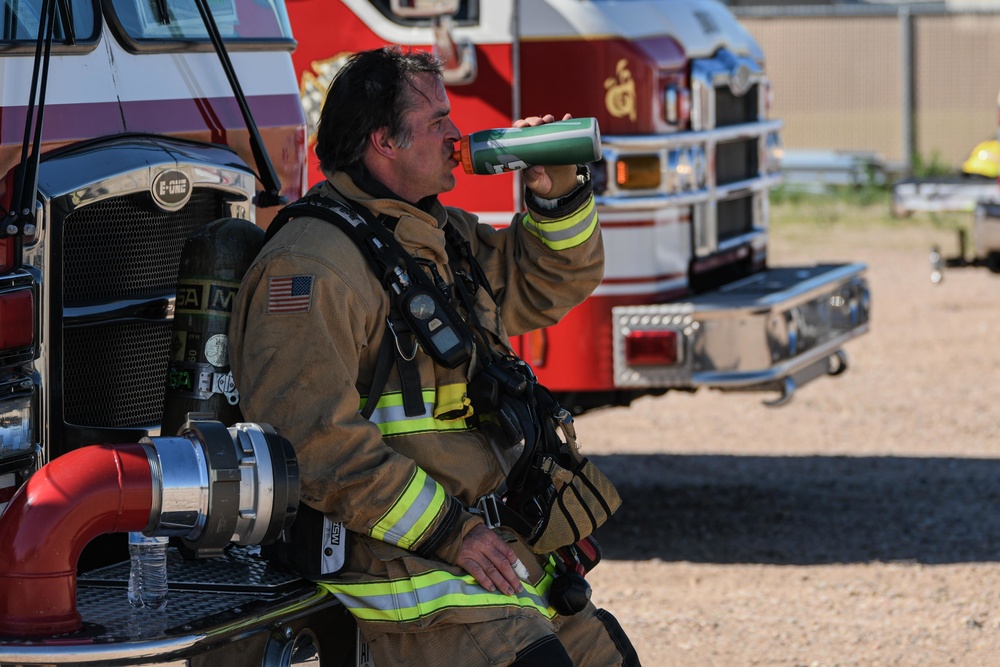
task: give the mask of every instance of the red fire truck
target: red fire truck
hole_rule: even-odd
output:
[[[725,6],[713,0],[579,1],[459,0],[288,0],[288,11],[298,46],[293,56],[312,137],[327,85],[350,53],[389,44],[436,51],[447,63],[446,77],[454,121],[464,133],[508,125],[518,117],[548,113],[598,118],[604,158],[592,166],[607,257],[605,278],[595,294],[555,326],[520,337],[518,350],[566,407],[578,412],[605,405],[626,405],[636,397],[678,389],[778,391],[777,404],[790,399],[797,385],[847,368],[842,344],[868,329],[869,291],[862,264],[768,268],[768,191],[780,182],[781,122],[769,118],[771,92],[760,48]],[[460,176],[457,187],[444,201],[475,212],[490,224],[504,225],[521,206],[517,175]],[[311,152],[310,182],[322,178]]]

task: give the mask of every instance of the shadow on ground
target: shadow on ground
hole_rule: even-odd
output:
[[[1000,459],[873,457],[767,457],[656,455],[615,455],[591,457],[615,483],[624,500],[621,510],[596,534],[606,559],[686,561],[718,564],[747,563],[802,565],[886,561],[905,561],[931,564],[1000,561]]]

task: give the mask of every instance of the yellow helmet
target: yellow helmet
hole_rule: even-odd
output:
[[[964,174],[980,175],[991,178],[997,178],[1000,170],[1000,142],[994,139],[981,142],[974,148],[970,156],[962,165],[962,170]]]

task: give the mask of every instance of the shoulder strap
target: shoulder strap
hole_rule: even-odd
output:
[[[339,201],[318,195],[312,195],[299,200],[282,208],[272,221],[266,232],[264,243],[270,241],[285,224],[298,217],[314,217],[333,224],[345,232],[362,253],[377,276],[384,281],[386,271],[397,264],[398,255],[392,251],[397,247],[379,240],[379,223],[373,219],[365,219],[372,214],[362,207],[355,208]]]

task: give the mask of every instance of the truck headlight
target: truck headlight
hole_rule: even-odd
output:
[[[32,415],[32,398],[30,394],[15,396],[0,402],[0,467],[5,460],[33,452],[34,446]]]

